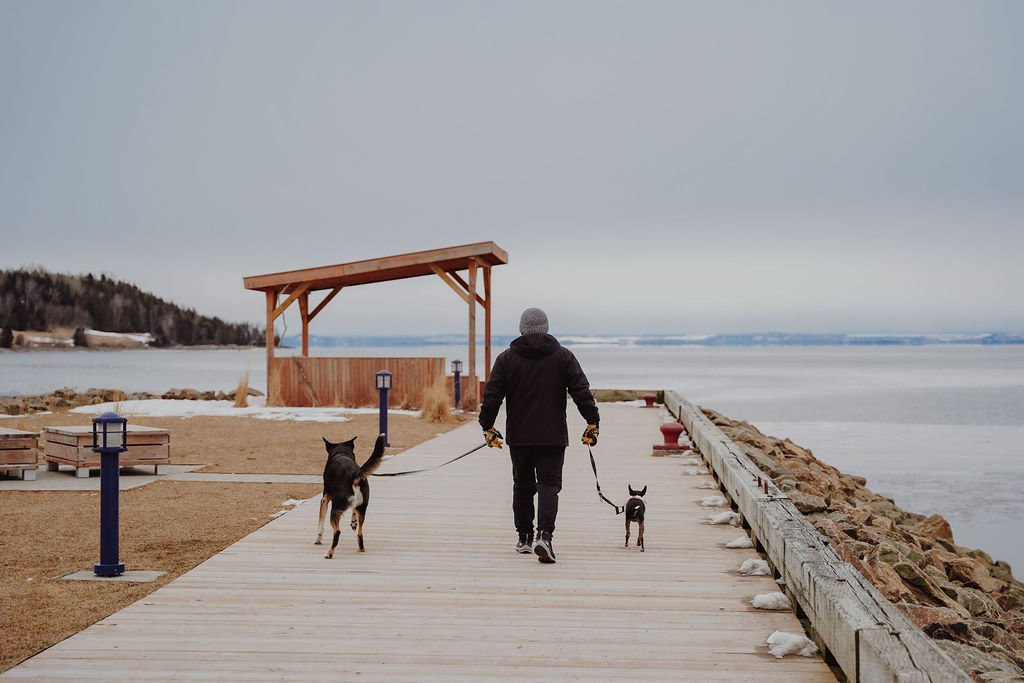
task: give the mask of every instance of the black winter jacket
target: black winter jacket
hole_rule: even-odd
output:
[[[547,334],[528,334],[516,338],[509,348],[498,355],[485,388],[478,422],[485,431],[492,427],[503,400],[507,400],[505,437],[509,446],[554,445],[568,446],[566,418],[566,391],[571,396],[583,418],[590,424],[599,424],[599,413],[586,376],[575,356],[552,336]]]

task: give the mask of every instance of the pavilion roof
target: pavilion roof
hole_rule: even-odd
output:
[[[330,289],[410,278],[435,274],[438,269],[447,272],[468,269],[470,260],[476,260],[480,266],[502,265],[508,263],[508,254],[492,241],[483,242],[339,264],[261,275],[250,276],[243,278],[244,287],[251,290],[274,291],[287,294],[302,285],[308,285],[307,291]]]

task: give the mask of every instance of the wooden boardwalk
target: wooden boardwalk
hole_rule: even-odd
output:
[[[441,470],[405,477],[374,480],[365,530],[367,553],[357,554],[354,536],[346,525],[336,558],[324,560],[325,546],[314,546],[318,501],[309,500],[151,595],[3,674],[0,678],[42,680],[292,680],[427,681],[480,680],[687,681],[755,679],[759,682],[835,681],[821,657],[776,659],[768,654],[764,640],[775,630],[802,632],[794,613],[753,610],[751,596],[777,590],[771,577],[740,577],[735,569],[755,552],[722,547],[743,532],[733,527],[708,525],[699,499],[717,492],[696,487],[710,477],[685,476],[679,459],[649,455],[664,413],[630,406],[602,405],[602,438],[596,451],[604,493],[622,503],[628,482],[648,486],[647,552],[623,548],[623,520],[597,498],[585,448],[569,447],[555,545],[559,563],[542,566],[533,555],[516,555],[510,509],[511,477],[507,451],[484,450]],[[477,426],[470,424],[387,461],[382,471],[405,469],[441,462],[481,441]],[[576,418],[569,421],[574,440],[584,425]]]

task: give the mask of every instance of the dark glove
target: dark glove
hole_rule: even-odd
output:
[[[597,445],[599,432],[599,428],[597,424],[588,424],[584,431],[581,439],[582,443],[589,446],[593,446]]]
[[[495,448],[502,448],[503,439],[502,435],[496,428],[492,427],[486,431],[485,430],[484,437],[485,441],[488,447]]]

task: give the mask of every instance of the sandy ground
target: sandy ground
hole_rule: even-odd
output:
[[[165,575],[156,582],[141,584],[65,581],[59,577],[92,567],[99,558],[99,495],[95,492],[69,491],[63,492],[5,491],[0,479],[0,552],[4,570],[0,576],[0,672],[150,593],[271,520],[286,500],[308,498],[319,493],[319,485],[160,481],[121,493],[121,558],[129,569],[164,571]],[[357,436],[357,456],[367,456],[378,428],[376,415],[361,415],[346,423],[273,422],[243,418],[133,418],[131,422],[170,429],[172,460],[175,464],[203,464],[206,472],[321,474],[326,454],[320,436],[336,442]],[[458,426],[460,422],[433,424],[414,417],[393,415],[389,421],[390,452],[399,452]],[[89,425],[90,416],[62,413],[2,420],[3,427],[36,431],[47,425]]]

